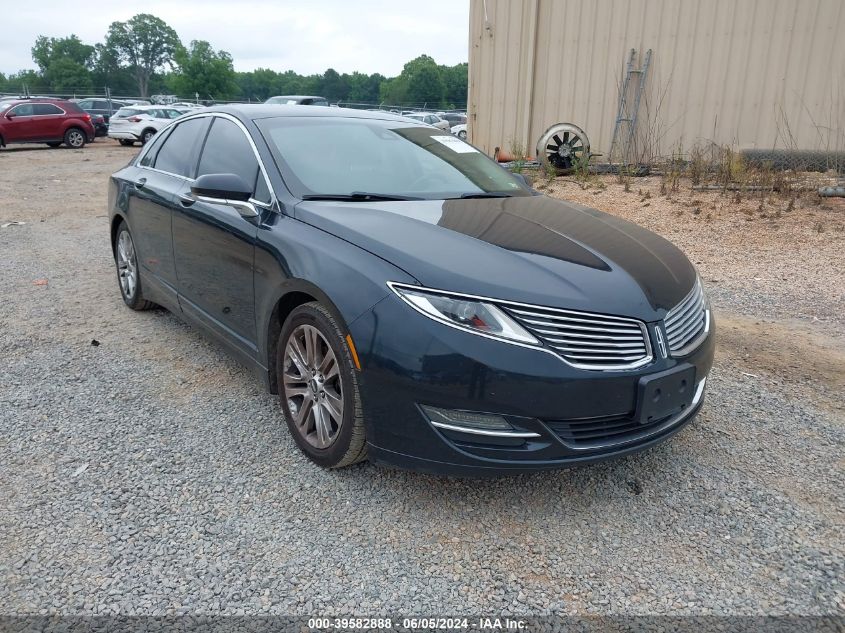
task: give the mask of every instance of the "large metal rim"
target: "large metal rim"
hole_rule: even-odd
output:
[[[81,147],[84,143],[84,138],[81,132],[77,130],[71,130],[68,134],[68,141],[71,146],[76,148]]]
[[[148,130],[143,134],[142,141],[144,144],[148,143],[152,138],[154,136],[155,132]]]
[[[339,364],[333,351],[327,340],[316,327],[309,325],[299,325],[291,333],[286,344],[283,367],[283,384],[285,400],[296,430],[307,443],[318,449],[327,449],[337,440],[343,421],[343,398]]]
[[[136,256],[133,243],[129,232],[124,230],[121,233],[118,239],[117,250],[117,260],[119,280],[123,294],[127,299],[131,300],[134,296],[137,285],[137,274],[138,276]]]
[[[589,141],[584,131],[575,125],[567,123],[560,123],[549,128],[541,137],[537,145],[537,157],[559,170],[570,170],[589,159],[590,153]]]

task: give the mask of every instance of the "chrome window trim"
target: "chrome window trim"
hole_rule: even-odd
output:
[[[691,415],[702,400],[707,379],[706,375],[698,384],[692,401],[690,405],[686,410],[682,411],[660,424],[655,428],[646,433],[627,440],[615,441],[578,446],[572,445],[559,438],[556,433],[547,427],[548,431],[571,450],[583,452],[602,450],[608,448],[630,444],[634,444],[666,431],[679,424]]]
[[[57,104],[41,102],[33,102],[31,103],[21,103],[17,104],[11,108],[6,111],[6,115],[13,112],[17,108],[26,105],[49,105],[53,106],[57,108],[61,111],[60,113],[46,114],[42,114],[20,115],[18,116],[35,117],[62,116],[69,114],[65,109],[58,105]]]
[[[257,147],[249,132],[242,122],[235,117],[226,113],[210,112],[199,113],[186,115],[177,119],[172,119],[171,125],[178,125],[192,119],[219,117],[235,123],[246,137],[257,161],[271,197],[270,202],[257,201],[251,198],[250,202],[258,204],[264,208],[277,209],[276,203],[278,199],[267,172],[265,165],[258,152]],[[140,165],[140,162],[153,145],[151,144],[139,153],[135,160],[135,166],[144,169],[177,177],[189,182],[195,182],[196,179],[175,174],[148,166]],[[156,132],[161,133],[164,128]],[[204,149],[204,144],[200,152]]]
[[[629,317],[624,317],[549,307],[491,298],[482,296],[429,288],[421,286],[399,282],[389,281],[385,283],[395,295],[404,303],[428,318],[453,328],[459,331],[501,342],[547,353],[553,356],[567,365],[580,370],[598,372],[623,371],[637,369],[654,361],[653,348],[646,324],[642,321]],[[403,289],[420,292],[426,292],[480,301],[500,306],[516,306],[526,308],[538,308],[549,311],[568,315],[595,316],[616,320],[635,323],[640,327],[643,333],[647,356],[632,363],[605,366],[585,365],[568,360],[558,353],[542,344],[529,344],[482,332],[478,332],[457,325],[445,319],[439,319],[423,311],[413,304],[407,301],[397,289]]]

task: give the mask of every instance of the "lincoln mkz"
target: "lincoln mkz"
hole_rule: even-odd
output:
[[[419,470],[458,475],[498,474],[565,467],[633,453],[664,441],[689,423],[701,408],[714,353],[714,320],[702,284],[692,264],[677,247],[639,226],[598,211],[538,194],[523,176],[512,175],[468,143],[434,127],[389,114],[322,107],[247,105],[212,108],[175,120],[152,139],[130,163],[112,176],[109,188],[111,239],[123,301],[135,311],[161,305],[201,328],[256,372],[271,392],[280,394],[281,416],[301,451],[319,465],[333,469],[366,460]]]

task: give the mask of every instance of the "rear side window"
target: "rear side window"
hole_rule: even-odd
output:
[[[85,114],[85,112],[78,104],[71,102],[64,102],[61,106],[64,110],[70,113]],[[46,105],[54,105],[52,104],[43,104]]]
[[[192,179],[200,144],[208,125],[208,117],[191,119],[177,125],[164,141],[156,156],[154,167],[159,170]]]
[[[60,115],[64,113],[62,109],[57,106],[53,104],[33,104],[34,110],[34,115]],[[68,110],[72,110],[69,107]]]
[[[197,175],[229,173],[238,175],[248,183],[254,185],[259,169],[258,162],[250,144],[242,130],[234,123],[226,119],[215,117],[209,134],[203,150]]]

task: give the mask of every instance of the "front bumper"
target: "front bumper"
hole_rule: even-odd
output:
[[[440,324],[410,309],[396,296],[389,296],[349,326],[364,367],[359,381],[371,462],[436,473],[462,475],[490,475],[559,468],[619,457],[659,444],[688,424],[703,404],[706,377],[712,365],[715,345],[713,330],[698,348],[684,358],[657,359],[640,369],[619,371],[592,371],[573,368],[554,355],[481,337]],[[647,426],[634,423],[639,378],[683,366],[695,367],[695,386],[700,389],[689,408]],[[435,427],[422,413],[420,405],[502,415],[520,434],[535,436],[509,441]]]

